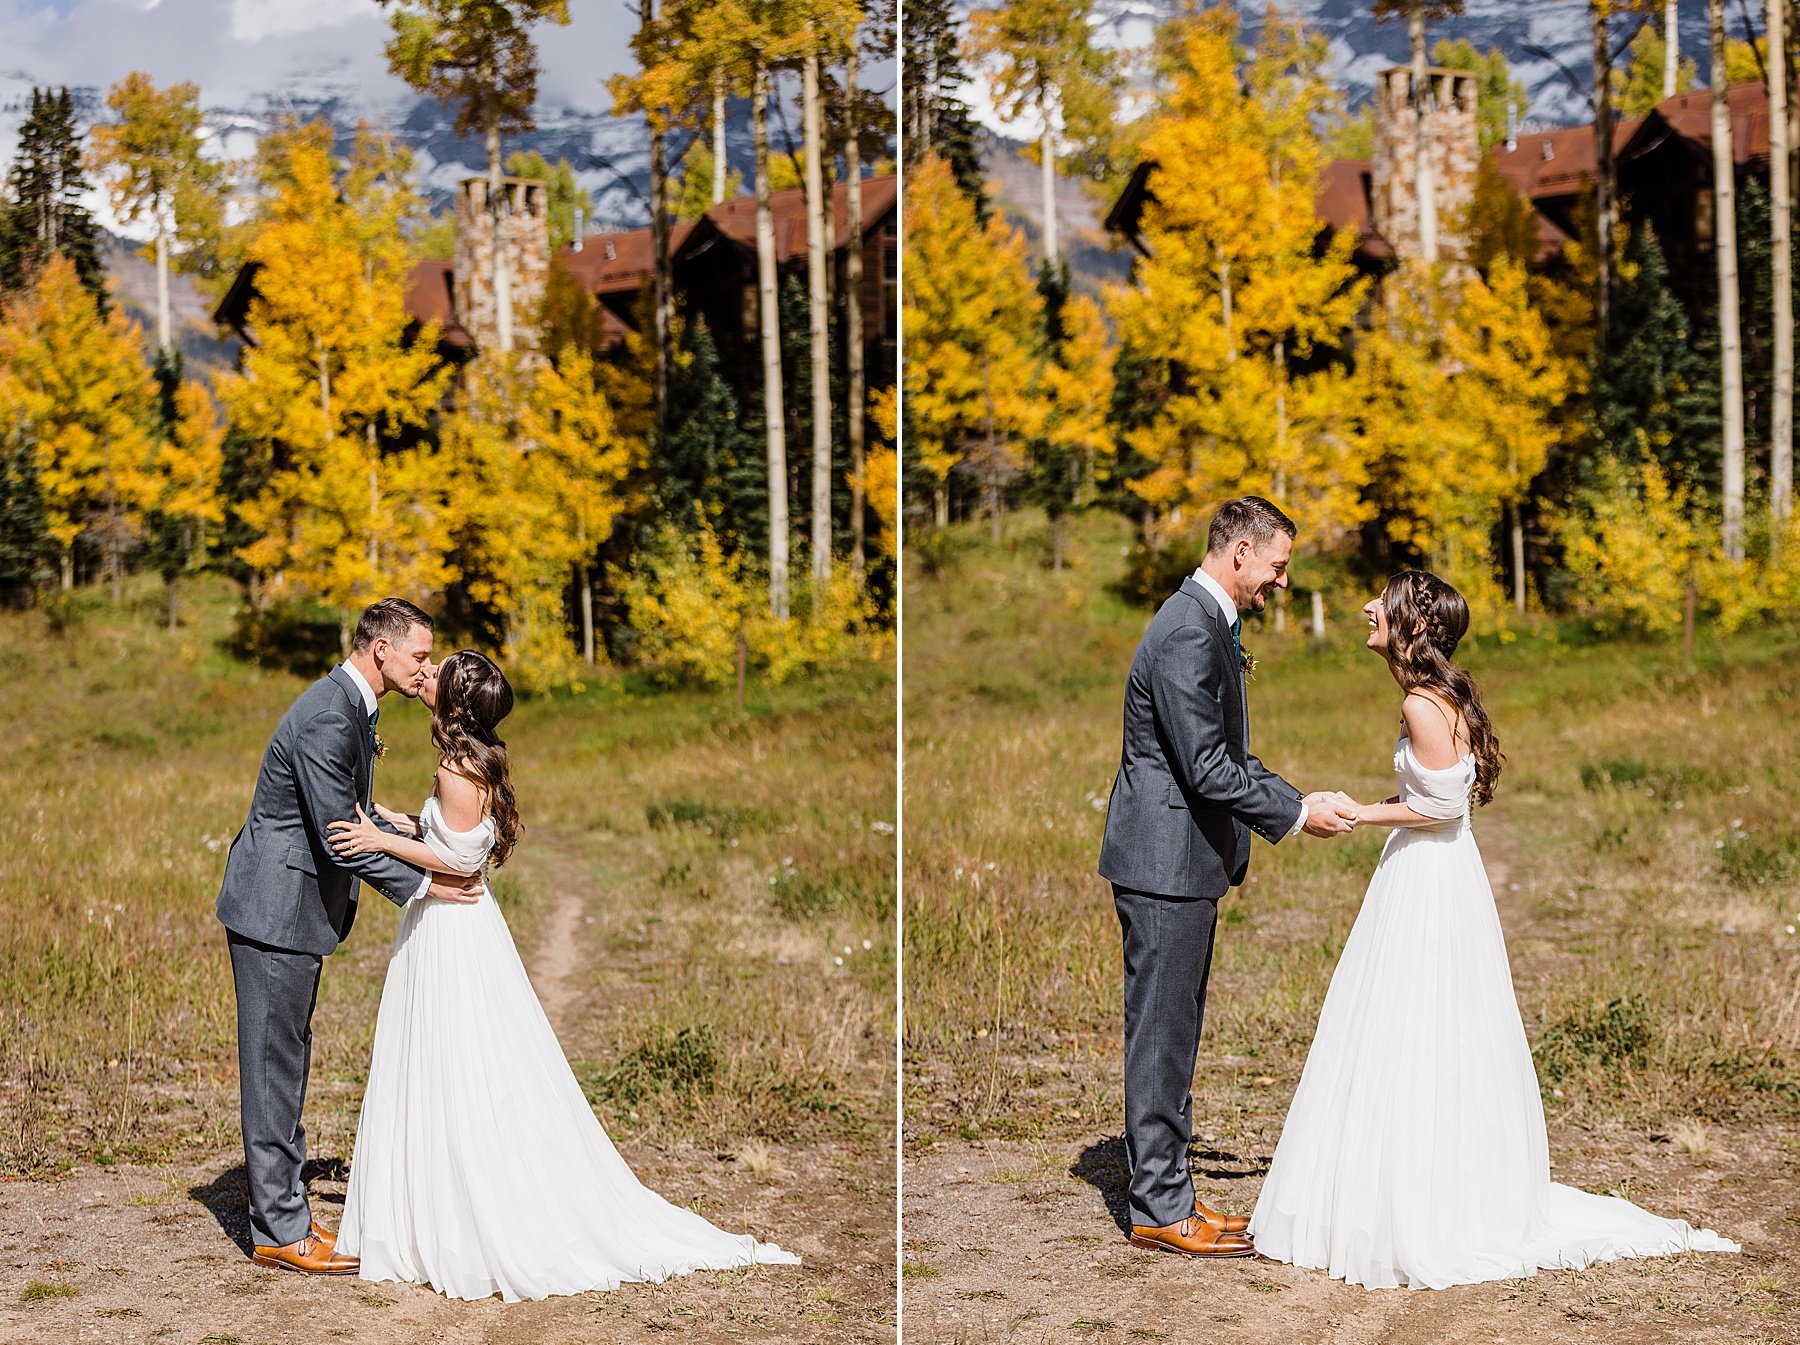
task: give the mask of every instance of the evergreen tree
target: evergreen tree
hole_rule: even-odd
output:
[[[969,78],[962,65],[959,24],[951,0],[915,0],[907,5],[903,28],[905,79],[903,83],[904,150],[909,168],[932,154],[948,163],[959,189],[975,204],[978,219],[985,222],[987,211],[983,171],[973,115],[958,94]]]
[[[1670,289],[1668,268],[1653,231],[1646,225],[1634,233],[1627,246],[1616,301],[1617,321],[1610,326],[1608,347],[1597,357],[1592,391],[1596,434],[1604,453],[1631,467],[1651,459],[1676,483],[1708,497],[1716,497],[1720,484],[1718,367],[1715,323],[1691,320]]]
[[[0,606],[15,607],[27,606],[36,590],[48,582],[55,570],[57,546],[48,529],[37,475],[35,446],[23,424],[9,423],[0,442]]]
[[[30,113],[21,128],[18,149],[8,175],[4,225],[0,223],[0,290],[17,292],[29,286],[48,257],[59,252],[73,261],[82,286],[93,295],[103,317],[106,309],[105,277],[99,254],[99,229],[80,201],[89,186],[83,174],[81,136],[76,127],[72,100],[66,87],[57,92],[33,88]]]
[[[730,551],[759,556],[766,546],[767,518],[766,464],[762,461],[761,446],[720,368],[715,344],[703,320],[688,326],[684,343],[687,358],[678,364],[673,377],[669,424],[655,444],[652,476],[656,483],[657,514],[661,519],[685,521],[694,517],[696,507],[704,513]]]

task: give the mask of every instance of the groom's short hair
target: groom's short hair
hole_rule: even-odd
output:
[[[364,609],[358,620],[351,644],[354,652],[366,652],[377,639],[385,638],[392,643],[399,642],[413,626],[421,626],[428,631],[434,630],[432,618],[424,611],[409,601],[398,598],[388,598],[377,602]]]
[[[1222,554],[1241,539],[1249,538],[1259,552],[1279,531],[1291,538],[1297,536],[1297,527],[1274,503],[1262,497],[1248,496],[1229,500],[1220,505],[1210,521],[1207,545],[1207,554]]]

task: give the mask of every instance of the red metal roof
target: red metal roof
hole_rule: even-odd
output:
[[[1335,231],[1353,230],[1359,252],[1374,259],[1393,256],[1391,245],[1373,228],[1370,197],[1371,164],[1364,160],[1336,159],[1327,163],[1322,170],[1315,202],[1315,213],[1322,224]]]
[[[406,310],[411,317],[422,323],[436,321],[442,326],[441,340],[448,345],[467,346],[471,344],[470,337],[457,319],[454,298],[452,262],[439,260],[422,260],[414,264],[409,275],[405,301]]]
[[[581,250],[566,246],[558,253],[569,273],[584,284],[593,295],[633,292],[651,272],[654,262],[652,231],[648,226],[636,230],[584,237]],[[671,228],[670,255],[677,253],[694,228],[693,224],[679,223]]]
[[[1575,196],[1587,188],[1596,170],[1592,124],[1517,136],[1516,149],[1494,151],[1495,164],[1515,188],[1534,200]],[[1619,161],[1648,152],[1672,135],[1690,143],[1697,152],[1711,153],[1711,90],[1701,87],[1662,101],[1647,117],[1621,121],[1614,126],[1614,152]],[[1742,166],[1766,162],[1770,151],[1766,86],[1761,81],[1730,86],[1726,94],[1735,163]]]

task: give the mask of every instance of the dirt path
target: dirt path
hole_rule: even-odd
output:
[[[572,865],[563,864],[556,867],[551,909],[544,918],[535,953],[529,964],[532,983],[547,1017],[560,1034],[569,1026],[569,1017],[577,999],[575,977],[583,965],[586,953],[579,939],[587,911],[579,884],[573,880]]]
[[[628,1143],[620,1145],[640,1178],[676,1202],[693,1206],[724,1227],[753,1232],[801,1254],[804,1265],[699,1274],[657,1284],[522,1304],[452,1302],[426,1288],[348,1279],[313,1279],[250,1265],[241,1150],[206,1151],[177,1166],[81,1168],[59,1181],[0,1183],[0,1342],[205,1342],[209,1345],[318,1341],[501,1343],[646,1342],[676,1330],[691,1341],[889,1342],[893,1337],[892,1173],[843,1145],[775,1146],[754,1174],[725,1153]],[[553,860],[552,902],[526,955],[528,970],[550,1020],[566,1038],[574,1023],[599,1004],[595,983],[616,987],[620,978],[584,976],[601,946],[580,864],[565,855]],[[347,1168],[339,1161],[307,1163],[307,1190],[323,1223],[338,1224]]]
[[[1094,1134],[1047,1142],[949,1141],[906,1152],[903,1311],[907,1339],[955,1345],[979,1342],[1179,1341],[1227,1338],[1240,1345],[1541,1345],[1551,1342],[1630,1342],[1635,1345],[1749,1345],[1753,1342],[1800,1342],[1800,1158],[1794,1137],[1771,1127],[1731,1134],[1728,1153],[1698,1159],[1634,1133],[1551,1132],[1555,1175],[1594,1190],[1629,1182],[1633,1199],[1662,1213],[1704,1209],[1711,1223],[1743,1243],[1744,1255],[1652,1259],[1439,1292],[1367,1291],[1261,1258],[1205,1263],[1136,1249],[1124,1240],[1127,1164],[1121,1135]],[[1201,1198],[1214,1206],[1245,1213],[1254,1208],[1292,1088],[1236,1122],[1241,1136],[1196,1154]],[[1530,923],[1510,884],[1513,855],[1503,834],[1490,833],[1485,857],[1508,935]]]

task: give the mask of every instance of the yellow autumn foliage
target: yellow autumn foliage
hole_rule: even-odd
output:
[[[1682,625],[1686,584],[1703,546],[1700,530],[1690,515],[1687,487],[1670,482],[1653,458],[1647,458],[1635,469],[1606,458],[1599,463],[1595,482],[1577,492],[1569,507],[1558,512],[1553,529],[1575,588],[1577,610],[1601,631],[1633,630],[1652,635],[1669,635]]]
[[[109,544],[116,549],[154,499],[157,487],[149,466],[158,426],[157,396],[143,339],[119,306],[103,321],[69,260],[58,254],[42,269],[34,285],[0,311],[0,417],[25,428],[36,448],[38,478],[49,532],[66,553],[84,533],[94,528],[110,533]]]
[[[1365,451],[1347,374],[1328,361],[1305,373],[1295,364],[1343,341],[1368,293],[1350,260],[1354,239],[1340,232],[1319,248],[1314,198],[1325,155],[1313,122],[1330,101],[1316,42],[1272,14],[1247,64],[1239,58],[1236,15],[1223,7],[1177,21],[1164,34],[1164,63],[1170,84],[1144,138],[1144,156],[1158,165],[1143,223],[1147,256],[1138,263],[1134,286],[1113,286],[1106,295],[1124,347],[1174,368],[1173,390],[1150,423],[1127,436],[1131,447],[1154,466],[1130,486],[1163,519],[1177,526],[1203,521],[1214,501],[1252,492],[1274,499],[1297,521],[1304,546],[1338,550],[1367,516]]]
[[[1033,344],[1041,322],[1041,301],[1030,280],[1026,241],[997,211],[983,229],[945,161],[929,154],[907,175],[902,329],[905,346],[905,409],[918,463],[935,483],[942,518],[949,475],[977,441],[1016,466],[1021,457],[1020,441],[1036,428],[1041,407],[1030,393],[1036,365]]]
[[[639,552],[629,572],[615,576],[629,615],[635,659],[657,681],[669,685],[723,686],[734,679],[739,635],[751,613],[767,605],[747,578],[742,552],[727,551],[703,511],[696,510],[695,529],[688,533],[669,521],[660,528],[651,543]]]

